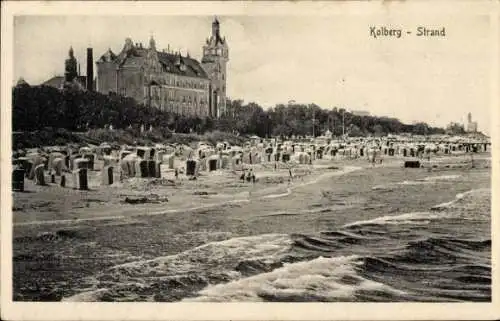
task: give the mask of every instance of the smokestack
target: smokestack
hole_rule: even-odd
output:
[[[93,70],[93,49],[91,48],[87,48],[87,65],[86,86],[88,91],[92,91],[94,90],[93,85],[93,77],[94,79]]]

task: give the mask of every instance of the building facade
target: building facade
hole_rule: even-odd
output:
[[[219,117],[225,112],[226,102],[226,74],[228,58],[228,50],[226,42],[220,35],[220,23],[216,18],[212,24],[212,34],[203,48],[203,57],[200,64],[196,59],[166,50],[157,50],[155,40],[151,38],[147,49],[140,44],[135,44],[128,37],[120,54],[113,53],[110,48],[96,63],[97,67],[97,90],[105,94],[114,93],[133,98],[137,101],[151,107],[178,114],[202,117]]]

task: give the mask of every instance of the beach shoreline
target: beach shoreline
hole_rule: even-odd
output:
[[[14,206],[24,207],[14,212],[14,295],[16,300],[41,299],[51,301],[58,301],[81,292],[92,284],[81,281],[116,265],[179,253],[200,245],[231,238],[270,234],[314,233],[335,226],[342,226],[351,222],[410,212],[428,211],[435,205],[452,201],[456,195],[477,188],[489,188],[489,167],[488,155],[477,157],[477,168],[469,168],[463,156],[434,159],[433,165],[418,169],[404,169],[399,158],[373,166],[366,160],[325,161],[313,167],[310,174],[296,178],[289,184],[285,179],[289,170],[269,171],[269,177],[283,177],[283,183],[265,183],[266,171],[256,171],[259,181],[255,183],[239,182],[238,175],[219,172],[201,175],[196,182],[184,179],[178,186],[154,186],[147,191],[142,187],[127,193],[166,195],[169,200],[165,203],[131,205],[121,203],[125,194],[121,185],[106,188],[105,193],[72,191],[73,201],[67,199],[56,202],[58,188],[47,187],[43,193],[14,193]],[[207,191],[206,196],[202,193],[189,203],[176,201],[176,194],[181,199],[200,191]],[[18,195],[28,198],[32,204],[45,201],[45,211],[26,201]],[[441,176],[448,183],[446,190],[435,183]],[[169,300],[179,300],[182,296],[171,296]],[[33,284],[45,284],[42,290]],[[80,202],[80,207],[75,209],[74,202]],[[53,204],[47,194],[52,193]],[[453,177],[464,177],[455,181]],[[74,281],[67,279],[71,275]]]

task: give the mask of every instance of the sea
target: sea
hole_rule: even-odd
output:
[[[79,281],[80,287],[77,291],[64,291],[64,282],[58,283],[63,292],[62,301],[265,302],[491,302],[491,194],[488,171],[469,172],[451,171],[438,173],[424,171],[394,179],[363,182],[371,197],[363,200],[354,189],[345,194],[337,176],[289,187],[285,192],[277,192],[249,202],[262,209],[260,216],[273,219],[274,224],[285,226],[277,231],[253,232],[203,231],[191,231],[191,236],[203,234],[204,242],[176,253],[163,255],[160,249],[154,257],[131,257],[126,261],[89,273]],[[426,189],[430,192],[440,193],[445,201],[424,207],[406,206],[400,197],[411,198],[411,192]],[[241,204],[236,207],[223,210],[243,211],[251,204]],[[314,216],[314,229],[305,227]],[[384,204],[384,199],[393,204],[390,211]],[[290,205],[290,209],[282,209],[283,201]],[[462,186],[460,192],[454,191],[453,186]],[[372,213],[366,216],[363,211]]]

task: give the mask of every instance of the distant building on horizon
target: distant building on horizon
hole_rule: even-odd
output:
[[[356,116],[370,116],[371,114],[370,112],[362,110],[352,110],[351,113]]]
[[[470,112],[469,112],[467,116],[467,123],[466,128],[468,133],[474,133],[478,131],[478,126],[477,122],[472,121],[472,116]]]

